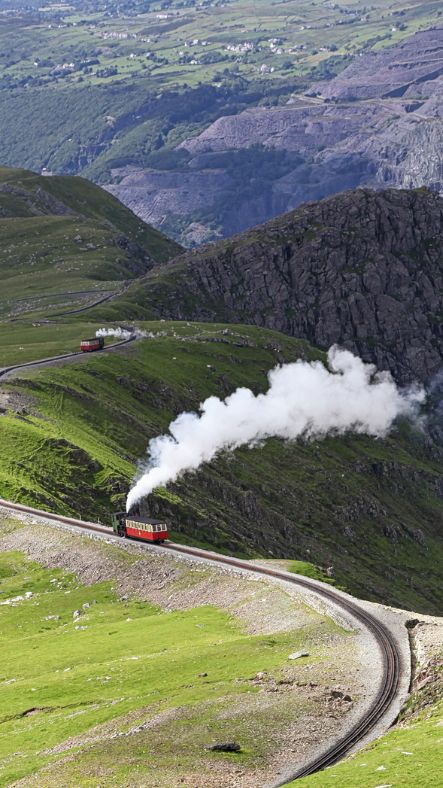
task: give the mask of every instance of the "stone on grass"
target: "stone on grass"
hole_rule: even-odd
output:
[[[290,660],[295,660],[301,658],[310,656],[308,652],[299,651],[301,652],[295,652],[289,655],[288,658]]]
[[[209,751],[220,752],[240,752],[241,748],[240,744],[236,742],[226,742],[224,743],[218,743],[211,745],[206,746],[205,749]]]

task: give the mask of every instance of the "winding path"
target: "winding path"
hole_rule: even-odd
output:
[[[406,662],[402,646],[396,633],[361,603],[348,595],[320,582],[266,566],[254,565],[246,561],[204,550],[169,542],[153,549],[188,556],[227,567],[233,567],[254,575],[264,575],[303,588],[332,604],[337,608],[358,622],[360,626],[368,631],[377,644],[380,653],[383,670],[383,677],[376,689],[370,706],[341,738],[304,766],[292,772],[285,773],[284,777],[273,784],[273,788],[283,785],[292,780],[303,777],[334,764],[351,751],[357,744],[361,744],[382,722],[385,729],[394,721],[405,695],[405,680],[409,675],[409,666]],[[78,528],[90,533],[98,533],[112,539],[119,540],[108,527],[93,523],[42,511],[23,505],[13,503],[0,499],[0,506]]]

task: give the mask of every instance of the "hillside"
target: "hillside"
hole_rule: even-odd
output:
[[[261,448],[242,449],[202,467],[200,471],[152,495],[147,503],[154,516],[161,513],[171,524],[173,538],[207,545],[239,555],[284,557],[318,564],[356,595],[426,612],[437,611],[442,601],[438,568],[443,560],[441,525],[443,511],[441,455],[429,435],[403,425],[384,441],[352,436],[307,443],[270,440]],[[282,361],[321,356],[304,342],[267,330],[252,327],[159,322],[139,325],[149,336],[115,354],[97,355],[61,366],[25,372],[3,381],[0,423],[2,442],[1,488],[4,499],[27,501],[45,508],[109,522],[110,511],[122,505],[138,461],[144,456],[149,439],[166,430],[170,420],[183,410],[195,409],[210,393],[224,397],[242,384],[263,391],[267,371]]]
[[[156,315],[171,319],[218,320],[255,324],[282,331],[325,349],[336,343],[349,348],[381,369],[389,369],[400,382],[428,381],[439,371],[443,358],[442,316],[443,312],[443,199],[426,190],[372,192],[366,189],[359,189],[302,206],[294,211],[228,240],[187,253],[160,270],[155,270],[113,303],[93,310],[94,318],[151,317]]]
[[[355,710],[362,707],[373,669],[365,652],[365,637],[334,622],[326,610],[316,611],[304,595],[203,565],[153,554],[137,544],[110,544],[22,518],[12,519],[0,511],[0,625],[2,633],[2,702],[0,736],[0,782],[4,785],[68,788],[84,788],[98,782],[105,787],[130,784],[179,788],[183,781],[206,788],[233,788],[266,783],[288,759],[301,763],[312,752],[303,745],[308,725],[311,747],[337,732]],[[232,739],[240,743],[241,753],[216,753],[206,749],[211,744]],[[287,656],[304,648],[310,655],[291,662]],[[349,693],[349,701],[334,700],[332,689]],[[369,676],[359,670],[363,661],[367,665]]]
[[[119,291],[131,280],[145,273],[156,264],[164,262],[179,252],[181,248],[136,217],[115,198],[84,179],[64,176],[56,177],[42,177],[28,171],[2,168],[0,172],[0,232],[1,236],[0,267],[2,290],[0,297],[0,317],[16,316],[28,312],[79,309]]]
[[[443,619],[427,617],[423,620],[411,620],[409,629],[413,661],[413,678],[410,697],[397,722],[386,734],[367,747],[326,770],[289,784],[295,788],[300,785],[304,788],[333,788],[338,784],[342,788],[373,788],[382,778],[385,788],[392,786],[399,788],[439,788],[441,783],[440,749],[441,745],[441,729],[443,722],[443,706],[442,702],[443,680],[441,669],[443,650]]]

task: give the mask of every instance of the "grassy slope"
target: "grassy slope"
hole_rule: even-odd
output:
[[[49,763],[53,769],[37,778],[38,785],[91,785],[91,777],[100,774],[100,785],[127,784],[128,780],[155,777],[159,768],[165,780],[198,768],[202,774],[221,756],[205,752],[203,746],[215,739],[240,738],[243,753],[226,757],[248,768],[266,755],[273,738],[262,734],[268,723],[257,714],[254,723],[239,709],[234,717],[222,710],[247,702],[259,689],[248,680],[259,671],[267,671],[278,677],[292,649],[309,644],[312,664],[325,658],[321,641],[340,629],[316,612],[302,629],[270,635],[248,635],[234,617],[210,606],[165,613],[143,601],[117,599],[108,581],[84,587],[72,575],[59,569],[44,569],[18,552],[0,552],[0,631],[2,639],[0,758],[0,781],[3,785],[29,775]],[[96,726],[110,724],[111,731],[96,729],[88,747],[54,750],[59,744],[79,735],[88,743],[87,732]],[[137,725],[177,707],[181,713],[148,731],[135,732]],[[284,700],[272,712],[276,733],[287,721],[287,705]],[[138,557],[106,545],[113,561],[134,562]],[[17,527],[17,522],[1,522],[0,537]],[[132,731],[132,735],[112,741],[111,730]],[[292,698],[290,711],[304,712],[299,700]],[[75,610],[82,611],[78,618],[72,617]],[[20,596],[14,605],[6,602]]]
[[[175,536],[241,554],[285,557],[333,567],[334,578],[354,593],[411,609],[438,611],[442,598],[437,566],[442,562],[441,523],[441,465],[421,438],[403,427],[384,442],[352,437],[305,444],[287,444],[272,439],[261,449],[241,449],[232,456],[225,456],[150,498],[151,511],[169,517]],[[4,389],[19,406],[20,413],[6,412],[0,419],[3,461],[0,470],[0,488],[4,498],[25,500],[57,510],[107,520],[111,508],[122,504],[138,459],[143,456],[150,438],[165,430],[170,420],[184,409],[195,409],[208,394],[228,395],[237,385],[248,385],[258,390],[266,387],[266,372],[279,361],[321,356],[302,342],[258,328],[156,323],[144,326],[158,335],[129,347],[126,351],[94,357],[57,368],[30,372],[4,384]],[[33,404],[24,404],[23,395],[33,397]]]
[[[88,301],[93,301],[105,293],[120,290],[124,282],[143,274],[156,262],[163,262],[178,253],[180,249],[177,245],[139,219],[113,197],[84,179],[68,177],[42,177],[28,171],[0,168],[0,229],[2,240],[0,263],[2,290],[0,301],[0,317],[57,306],[63,309],[83,304],[84,296],[74,294],[80,291],[89,291]]]
[[[439,703],[431,710],[413,719],[412,723],[404,727],[398,727],[369,747],[355,756],[325,771],[289,784],[302,788],[334,788],[338,785],[342,788],[374,788],[378,786],[395,786],[395,788],[439,788],[441,784],[441,752],[443,716],[443,704]]]
[[[11,323],[0,323],[0,368],[78,351],[80,339],[94,336],[98,327],[97,323],[83,321],[75,323],[62,322],[42,324],[22,320]],[[105,345],[119,340],[112,337],[105,337]]]
[[[414,676],[412,692],[396,726],[385,735],[355,755],[323,772],[290,784],[310,788],[331,788],[338,785],[344,788],[374,788],[381,785],[399,788],[438,788],[441,784],[441,758],[443,715],[442,688],[443,684],[441,641],[439,621],[435,620],[427,625],[433,634],[431,639],[424,638],[425,647],[416,631],[411,637],[415,655]],[[424,626],[422,621],[417,628]]]

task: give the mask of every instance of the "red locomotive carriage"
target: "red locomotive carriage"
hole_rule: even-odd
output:
[[[80,344],[80,350],[84,352],[90,352],[97,351],[103,349],[104,345],[104,337],[97,337],[95,338],[82,340]]]
[[[117,512],[112,514],[112,525],[114,533],[119,536],[137,539],[159,544],[163,543],[168,537],[168,529],[165,522],[137,515],[128,515],[124,512]]]

